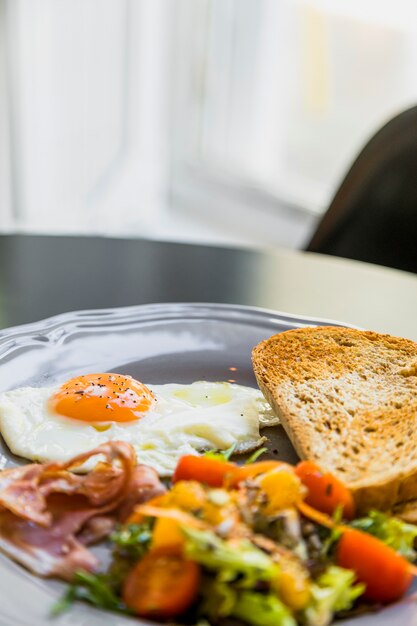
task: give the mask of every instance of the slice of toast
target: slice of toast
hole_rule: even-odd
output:
[[[256,346],[253,351],[253,366],[259,387],[280,419],[299,456],[317,462],[324,470],[334,473],[353,490],[359,513],[374,508],[387,511],[396,503],[417,498],[417,344],[410,340],[365,331],[325,326],[292,330],[275,335]]]

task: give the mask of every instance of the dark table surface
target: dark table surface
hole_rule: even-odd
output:
[[[407,336],[417,340],[417,275],[366,264],[296,251],[279,249],[261,251],[144,240],[96,237],[15,235],[1,235],[0,240],[0,326],[4,327],[35,321],[63,312],[83,309],[102,308],[160,302],[211,302],[241,304],[269,308],[295,314],[339,320],[380,331]]]

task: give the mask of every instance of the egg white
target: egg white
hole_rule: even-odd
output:
[[[122,440],[132,444],[136,452],[138,462],[154,467],[162,477],[172,474],[179,458],[186,454],[196,454],[204,450],[217,449],[222,450],[234,445],[236,453],[244,453],[256,448],[266,439],[260,435],[260,427],[276,424],[278,420],[258,390],[231,383],[198,381],[188,385],[173,384],[159,385],[147,385],[155,395],[156,400],[148,413],[135,422],[104,422],[89,423],[61,416],[51,411],[48,406],[48,400],[59,388],[20,388],[0,394],[0,431],[10,450],[16,455],[35,461],[66,461],[76,455],[90,450],[107,441]]]

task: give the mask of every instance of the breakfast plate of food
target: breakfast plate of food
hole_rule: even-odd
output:
[[[0,332],[0,626],[116,626],[163,623],[197,626],[326,626],[335,620],[347,626],[399,625],[417,626],[417,610],[414,580],[417,573],[417,449],[414,439],[417,423],[417,343],[340,324],[243,306],[188,303],[164,304],[70,313]]]

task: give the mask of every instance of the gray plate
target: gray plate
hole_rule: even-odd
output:
[[[232,379],[241,384],[255,386],[250,357],[252,347],[262,340],[277,332],[306,326],[338,323],[324,320],[302,318],[250,307],[206,304],[160,304],[125,308],[78,312],[58,316],[33,324],[0,331],[0,390],[28,385],[45,386],[83,373],[95,371],[113,371],[129,374],[146,383],[189,382],[204,379],[216,381]],[[0,626],[126,626],[149,623],[107,613],[79,604],[68,613],[52,620],[47,616],[51,606],[64,589],[60,582],[37,579],[5,557],[0,555]],[[388,626],[394,624],[417,626],[417,610],[414,597],[410,595],[406,600],[379,613],[338,623],[347,626]],[[273,428],[266,432],[270,440],[269,447],[272,455],[277,450],[280,458],[295,461],[295,452],[281,428]],[[11,455],[6,446],[0,443],[1,466],[11,466],[23,461]]]

